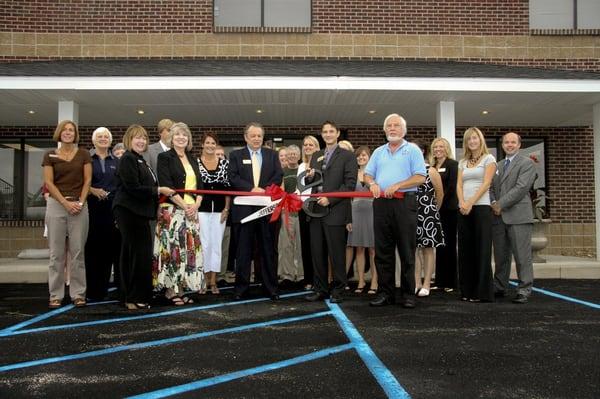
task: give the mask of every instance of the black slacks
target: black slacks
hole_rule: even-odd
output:
[[[88,203],[89,217],[89,230],[85,248],[85,259],[87,290],[87,297],[91,300],[102,300],[107,296],[110,277],[113,266],[116,286],[119,287],[119,260],[121,248],[121,236],[119,231],[115,226],[112,208],[112,201],[106,200],[89,199]]]
[[[152,263],[153,243],[151,237],[149,218],[140,216],[121,206],[116,206],[114,212],[121,235],[120,272],[120,297],[123,302],[136,303],[148,303],[152,297]]]
[[[250,285],[251,267],[254,245],[256,240],[260,257],[260,273],[262,280],[263,288],[266,294],[270,295],[274,295],[278,294],[277,278],[277,270],[275,266],[274,243],[274,235],[275,225],[269,222],[269,217],[264,217],[245,223],[239,225],[238,245],[237,249],[236,264],[235,293],[239,295],[246,295]],[[257,274],[257,270],[255,270],[255,275]]]
[[[440,212],[440,219],[446,245],[438,247],[436,250],[435,285],[441,288],[456,288],[457,274],[457,218],[458,210],[444,210]]]
[[[479,299],[483,301],[494,301],[491,261],[492,251],[492,211],[489,205],[475,205],[467,216],[458,214],[458,252],[459,274],[459,284],[462,297],[470,299]]]
[[[310,238],[314,276],[314,291],[328,295],[329,294],[328,273],[328,258],[331,257],[333,270],[333,281],[331,290],[333,295],[340,295],[344,290],[347,284],[346,261],[345,255],[346,241],[346,229],[345,225],[326,225],[321,218],[311,218],[310,223]]]
[[[310,235],[310,223],[307,219],[306,213],[302,210],[299,213],[299,220],[301,244],[301,250],[303,266],[304,278],[304,284],[314,284],[314,274],[313,267],[311,246]]]
[[[403,298],[415,297],[415,259],[417,215],[417,202],[415,193],[406,193],[404,199],[396,199],[376,198],[373,203],[375,242],[375,262],[378,276],[379,292],[393,298],[395,294],[395,286],[396,250],[397,248],[401,261],[401,292]]]

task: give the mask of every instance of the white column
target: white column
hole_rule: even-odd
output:
[[[58,106],[58,122],[65,120],[69,120],[73,121],[77,125],[79,125],[79,120],[78,122],[79,114],[79,107],[77,102],[71,101],[59,101]]]
[[[455,158],[456,158],[455,137],[455,103],[452,101],[440,101],[437,106],[437,112],[436,116],[437,126],[437,137],[445,138],[450,144]]]
[[[600,260],[600,187],[600,116],[600,103],[593,105],[593,134],[594,144],[593,148],[594,152],[594,169],[595,195],[595,203],[596,247],[597,259]]]

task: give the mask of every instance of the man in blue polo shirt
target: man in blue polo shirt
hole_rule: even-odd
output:
[[[375,199],[373,204],[375,241],[375,262],[379,279],[379,296],[370,302],[370,306],[383,306],[395,303],[395,251],[397,247],[401,260],[401,282],[402,306],[406,308],[414,308],[416,304],[415,295],[415,260],[417,213],[417,187],[425,182],[426,168],[422,153],[418,147],[403,140],[406,133],[406,122],[399,114],[390,114],[385,118],[383,126],[388,143],[375,149],[365,169],[365,181]],[[401,198],[395,198],[396,192],[400,192]]]

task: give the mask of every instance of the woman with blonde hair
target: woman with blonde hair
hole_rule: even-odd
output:
[[[444,138],[435,138],[431,144],[430,161],[430,165],[436,169],[441,179],[444,194],[442,202],[438,207],[445,243],[446,245],[438,247],[436,251],[435,280],[435,288],[442,289],[446,292],[451,292],[456,288],[457,272],[457,249],[456,251],[458,201],[456,194],[456,190],[458,170],[458,162],[454,159],[450,143]]]
[[[53,140],[61,145],[57,149],[46,152],[42,161],[44,181],[49,193],[47,203],[45,219],[48,231],[48,243],[50,251],[49,280],[49,308],[54,309],[60,307],[64,298],[65,274],[66,241],[68,236],[69,242],[68,249],[71,261],[69,293],[76,307],[86,306],[86,286],[84,248],[88,233],[89,221],[87,199],[92,179],[91,159],[88,151],[77,147],[79,133],[76,124],[68,119],[59,123],[54,132]]]
[[[458,225],[458,240],[459,282],[462,300],[474,302],[490,302],[494,301],[491,261],[492,239],[492,213],[490,203],[489,189],[496,170],[496,160],[488,151],[483,134],[477,127],[471,127],[465,131],[463,139],[464,156],[459,165],[457,184],[457,194],[459,206]]]
[[[310,244],[310,226],[305,212],[302,209],[299,213],[302,258],[304,277],[304,288],[308,290],[312,289],[314,276],[312,258]],[[302,162],[298,168],[298,176],[309,168],[312,156],[316,152],[320,150],[319,140],[314,136],[308,135],[303,138],[302,151]],[[310,194],[312,190],[311,189],[307,189],[299,194]],[[304,184],[304,179],[297,179],[302,183]]]

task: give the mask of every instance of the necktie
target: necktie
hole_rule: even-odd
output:
[[[508,170],[511,162],[510,159],[507,158],[505,162],[504,168],[504,172],[505,174]]]
[[[251,159],[252,164],[252,168],[253,176],[254,188],[259,187],[260,175],[260,167],[257,152],[253,150],[252,157],[252,161]]]

